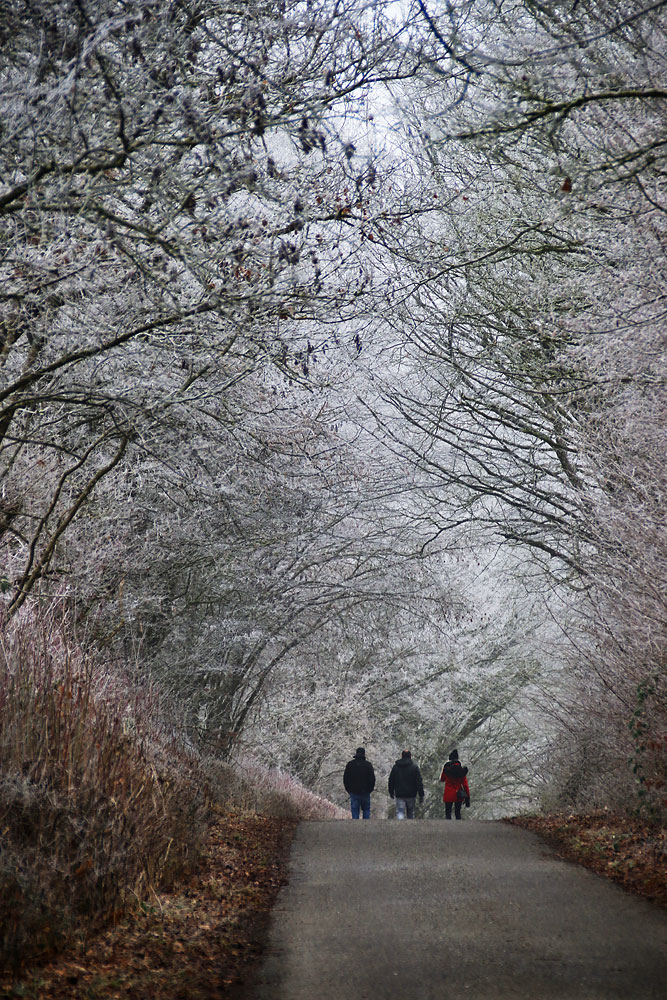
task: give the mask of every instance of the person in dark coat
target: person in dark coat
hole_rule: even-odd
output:
[[[388,784],[389,796],[396,799],[396,813],[397,819],[409,819],[415,819],[415,803],[418,795],[421,804],[424,798],[424,792],[422,778],[419,767],[412,760],[410,750],[403,750],[400,759],[396,761],[389,775]]]
[[[470,807],[470,792],[467,779],[468,769],[460,764],[457,748],[450,753],[448,761],[444,764],[439,781],[445,782],[443,797],[445,803],[446,819],[451,820],[452,816],[452,807],[453,805],[456,820],[461,820],[461,809],[464,802],[466,807]]]
[[[371,794],[375,786],[375,774],[372,764],[366,759],[364,747],[358,747],[354,757],[346,766],[343,778],[344,786],[350,797],[351,814],[353,819],[359,819],[361,810],[364,819],[370,819],[371,799]]]

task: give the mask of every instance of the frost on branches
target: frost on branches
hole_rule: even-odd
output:
[[[379,759],[391,760],[399,740],[418,733],[416,751],[435,764],[450,741],[466,739],[492,795],[495,774],[507,775],[507,793],[530,798],[542,779],[540,698],[549,713],[559,756],[550,794],[565,803],[639,797],[656,813],[664,806],[664,472],[665,26],[662,8],[595,2],[513,5],[487,0],[456,5],[372,3],[362,0],[232,4],[218,0],[19,0],[4,14],[0,62],[0,583],[6,614],[56,594],[68,600],[96,643],[113,646],[170,686],[189,706],[189,739],[222,754],[243,741],[316,784],[340,763],[333,752],[361,726],[376,733]],[[513,753],[526,759],[527,781],[507,762]],[[477,565],[493,565],[497,588]],[[627,780],[611,780],[625,760]]]

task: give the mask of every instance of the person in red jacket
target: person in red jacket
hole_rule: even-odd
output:
[[[461,820],[461,809],[464,802],[466,807],[470,807],[470,793],[467,778],[468,768],[461,765],[457,749],[455,749],[450,753],[448,761],[444,764],[439,781],[445,782],[443,797],[445,803],[446,819],[451,820],[452,816],[452,807],[453,805],[456,820]]]

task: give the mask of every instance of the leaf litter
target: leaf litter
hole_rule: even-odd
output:
[[[651,900],[662,907],[667,907],[667,829],[640,818],[613,812],[603,809],[586,814],[566,813],[512,817],[509,822],[537,833],[553,846],[561,857],[580,864],[602,876],[620,884],[627,890]]]
[[[287,859],[296,824],[294,820],[238,811],[216,810],[198,866],[169,890],[156,893],[152,902],[138,904],[110,928],[41,966],[27,970],[23,978],[0,976],[0,997],[6,1000],[20,997],[29,1000],[159,1000],[225,1000],[237,995],[262,951],[269,915],[277,894],[287,878]]]

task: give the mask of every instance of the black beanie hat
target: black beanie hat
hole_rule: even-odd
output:
[[[455,749],[450,753],[449,757],[449,761],[459,761],[459,756],[458,751],[459,750]]]
[[[355,753],[356,758],[357,757],[365,757],[365,748],[363,747],[358,747]]]

